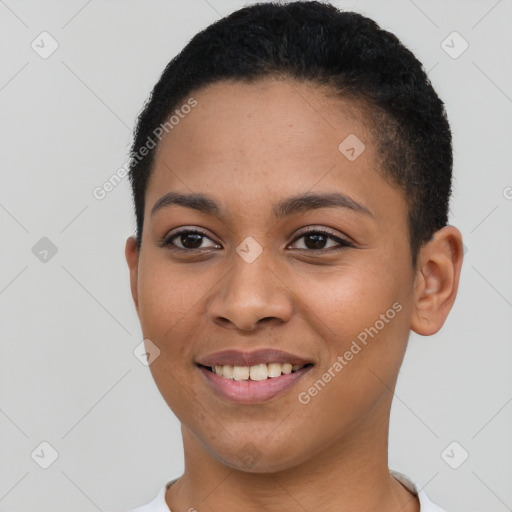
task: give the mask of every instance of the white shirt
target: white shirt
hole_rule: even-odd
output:
[[[390,473],[406,487],[412,492],[417,495],[420,505],[420,512],[447,512],[443,509],[442,509],[430,501],[425,492],[416,484],[405,475],[396,471],[391,470]],[[147,504],[128,511],[126,512],[171,512],[165,501],[165,495],[167,488],[179,479],[177,478],[166,483],[160,490],[157,496],[152,501]]]

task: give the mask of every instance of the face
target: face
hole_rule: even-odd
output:
[[[149,368],[163,397],[178,418],[197,451],[228,466],[248,471],[247,452],[256,462],[249,471],[275,471],[290,468],[337,447],[386,435],[390,398],[405,351],[410,327],[414,278],[408,239],[407,205],[399,189],[381,177],[378,167],[378,150],[357,107],[348,100],[342,100],[311,84],[269,80],[250,84],[220,82],[192,94],[198,103],[160,142],[147,192],[141,251],[138,255],[130,239],[126,251],[131,270],[132,290],[144,337],[161,351]],[[197,363],[226,348],[249,353],[262,348],[283,350],[311,364],[296,375],[277,393],[235,399],[220,391]],[[152,212],[154,206],[166,193],[201,194],[218,204],[216,213],[169,201]],[[331,196],[331,203],[320,197],[315,201],[283,202],[304,195]]]

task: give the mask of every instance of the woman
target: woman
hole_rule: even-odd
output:
[[[411,330],[426,337],[440,330],[456,298],[463,255],[461,232],[447,224],[452,172],[451,134],[444,108],[418,60],[391,34],[366,17],[317,2],[255,4],[235,12],[198,33],[166,67],[139,119],[131,154],[130,174],[138,232],[125,243],[132,294],[143,332],[150,369],[161,394],[182,425],[185,460],[184,475],[167,483],[153,501],[136,511],[289,510],[411,512],[441,511],[409,477],[388,468],[388,429],[393,393]]]

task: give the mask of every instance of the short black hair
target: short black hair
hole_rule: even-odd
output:
[[[409,239],[414,269],[419,248],[433,237],[434,232],[447,225],[452,176],[452,137],[443,102],[438,97],[421,63],[393,34],[380,28],[376,22],[356,12],[342,11],[330,4],[313,1],[296,1],[284,4],[270,2],[253,4],[242,8],[215,22],[194,36],[177,56],[168,63],[139,116],[131,149],[129,174],[135,208],[138,249],[141,245],[144,216],[145,194],[153,168],[156,146],[146,151],[143,159],[139,150],[154,138],[155,131],[191,93],[216,82],[231,80],[248,83],[267,78],[288,78],[328,86],[338,97],[351,99],[364,106],[362,112],[378,146],[380,172],[403,191],[408,207]]]

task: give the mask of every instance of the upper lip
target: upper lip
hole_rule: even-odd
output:
[[[230,349],[221,351],[199,358],[196,362],[201,365],[210,367],[227,365],[236,366],[252,366],[260,364],[277,363],[289,363],[293,365],[298,365],[302,366],[308,364],[313,364],[313,362],[294,354],[283,351],[270,348],[261,348],[250,352],[234,349]]]

